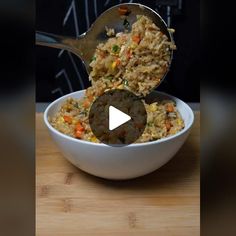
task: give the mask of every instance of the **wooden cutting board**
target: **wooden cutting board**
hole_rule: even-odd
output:
[[[38,236],[116,236],[124,236],[128,235],[135,236],[191,236],[200,235],[200,192],[199,187],[200,183],[199,176],[200,114],[198,111],[195,115],[195,122],[189,138],[175,157],[168,163],[158,170],[148,175],[133,180],[125,181],[111,181],[98,178],[87,174],[78,169],[71,164],[64,158],[51,139],[43,123],[43,119],[42,114],[36,114],[36,143],[37,147],[36,152],[36,231]]]

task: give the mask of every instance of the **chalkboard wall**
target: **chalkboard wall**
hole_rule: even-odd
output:
[[[162,84],[157,89],[174,95],[188,102],[199,102],[200,78],[200,71],[199,67],[200,59],[200,5],[198,0],[149,0],[141,1],[103,0],[37,0],[36,11],[36,29],[42,31],[71,36],[77,36],[86,31],[96,18],[105,10],[116,4],[128,2],[136,2],[144,4],[159,12],[159,13],[171,27],[176,29],[174,36],[178,50],[175,52],[170,71]],[[73,91],[84,89],[90,85],[87,75],[79,59],[69,52],[40,46],[36,46],[36,102],[49,102],[61,96],[69,93]]]

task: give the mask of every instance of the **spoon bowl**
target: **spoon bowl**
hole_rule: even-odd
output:
[[[173,41],[172,35],[168,30],[167,25],[159,14],[150,8],[144,5],[135,3],[126,3],[124,4],[120,4],[110,8],[101,14],[91,26],[89,30],[81,35],[77,38],[66,37],[37,31],[36,34],[36,44],[50,47],[68,50],[76,55],[81,58],[89,75],[90,69],[89,65],[94,54],[96,48],[99,43],[105,42],[108,38],[105,32],[105,26],[109,28],[113,28],[116,33],[124,31],[124,21],[119,14],[119,7],[126,7],[130,13],[126,17],[127,21],[129,22],[130,26],[136,21],[136,15],[144,15],[148,17],[159,27],[163,34],[167,36],[170,41]],[[173,55],[173,51],[171,49],[171,57],[169,67],[170,67]],[[132,27],[129,27],[129,32]],[[163,81],[165,74],[161,81]]]

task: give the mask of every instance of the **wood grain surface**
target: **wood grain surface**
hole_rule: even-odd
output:
[[[198,111],[195,115],[195,122],[190,135],[188,139],[182,148],[172,160],[160,169],[148,175],[133,180],[123,181],[111,181],[98,178],[87,174],[75,167],[66,160],[54,144],[49,135],[43,122],[43,118],[42,114],[36,114],[36,218],[36,235],[41,236],[121,236],[193,236],[200,235],[200,192],[199,187],[200,183],[199,176],[200,114]]]

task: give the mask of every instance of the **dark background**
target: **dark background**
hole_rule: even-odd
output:
[[[200,102],[200,71],[199,67],[200,61],[200,5],[199,1],[193,0],[146,0],[147,1],[108,0],[37,0],[36,15],[36,30],[71,36],[76,36],[86,31],[93,22],[103,11],[116,4],[127,2],[135,2],[142,3],[156,10],[176,31],[174,37],[178,50],[175,52],[170,71],[162,84],[156,89],[169,93],[178,97],[187,102]],[[72,54],[65,51],[58,50],[40,46],[36,46],[36,102],[49,102],[61,96],[74,91],[83,89],[89,86],[88,77],[78,58]]]

